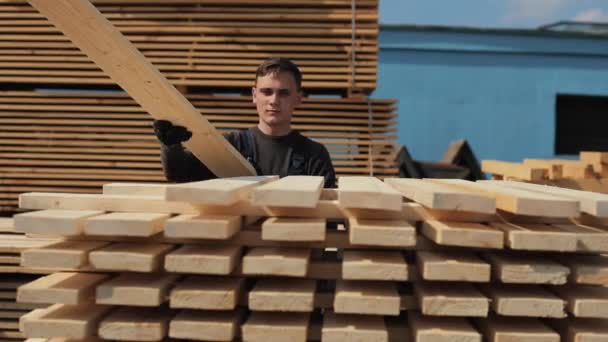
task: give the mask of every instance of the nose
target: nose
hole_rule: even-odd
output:
[[[278,92],[273,92],[269,97],[269,102],[272,104],[278,104],[279,102],[279,97],[277,93]]]

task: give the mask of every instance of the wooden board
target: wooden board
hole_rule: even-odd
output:
[[[555,287],[554,290],[562,299],[566,301],[566,307],[569,313],[580,318],[599,318],[604,319],[608,318],[608,288],[592,286],[568,286],[566,287]]]
[[[79,235],[83,232],[86,220],[91,217],[103,214],[103,211],[89,210],[55,210],[51,209],[18,214],[14,216],[14,220],[15,230],[19,232],[31,234],[52,235],[68,236],[73,235]]]
[[[317,206],[317,203],[320,198],[324,183],[324,178],[321,176],[288,176],[279,180],[262,185],[256,188],[252,193],[252,201],[253,205],[264,206],[295,207],[313,208]]]
[[[337,281],[334,302],[334,312],[342,314],[355,314],[388,315],[395,316],[400,314],[400,297],[394,284],[390,283],[380,282]]]
[[[104,274],[79,273],[67,272],[58,272],[38,279],[19,287],[17,294],[17,301],[26,303],[77,304],[94,303],[95,289],[97,285],[109,277]]]
[[[206,239],[212,239],[225,240],[234,236],[241,228],[242,220],[240,216],[220,215],[179,215],[166,221],[164,232],[165,236],[171,238]]]
[[[565,318],[564,306],[565,304],[563,300],[542,288],[537,286],[516,287],[510,286],[493,284],[495,285],[484,285],[483,290],[491,300],[492,308],[497,314],[505,316],[543,317],[560,318]]]
[[[547,168],[530,166],[518,163],[505,162],[494,160],[482,160],[482,164],[481,166],[483,171],[508,178],[512,178],[532,181],[546,179],[548,176],[548,172]]]
[[[249,309],[253,311],[268,311],[291,312],[312,312],[314,308],[314,297],[316,290],[316,283],[314,280],[288,279],[259,279],[249,293],[248,302]]]
[[[324,219],[308,218],[280,218],[274,217],[266,219],[262,224],[261,229],[261,239],[273,241],[324,241],[326,236],[326,222]]]
[[[113,311],[102,320],[99,325],[98,336],[104,339],[134,341],[138,340],[157,341],[161,341],[168,333],[169,322],[173,315],[161,309],[136,308],[130,307],[122,307]]]
[[[482,337],[472,325],[468,321],[463,318],[449,317],[438,317],[422,316],[418,313],[412,313],[408,316],[415,342],[450,342],[454,341],[465,342],[482,342]]]
[[[311,252],[309,249],[277,248],[256,247],[251,249],[243,258],[242,272],[246,275],[268,275],[281,276],[302,277],[306,276]]]
[[[470,284],[463,283],[459,284],[443,283],[416,283],[414,287],[422,315],[438,316],[486,317],[488,315],[489,305],[489,299]]]
[[[505,243],[510,249],[517,250],[551,251],[564,252],[572,252],[577,250],[577,234],[545,224],[524,224],[502,223],[490,223],[491,227],[504,231],[505,235]]]
[[[440,245],[452,246],[469,247],[488,248],[499,249],[503,248],[503,232],[490,226],[477,223],[455,222],[444,222],[436,220],[426,220],[422,226],[422,233],[431,240]]]
[[[342,279],[347,280],[376,280],[399,281],[405,281],[409,280],[409,274],[410,270],[407,263],[401,254],[395,251],[343,251],[342,274]]]
[[[156,119],[165,119],[189,128],[193,133],[192,138],[184,144],[218,176],[223,177],[255,175],[255,170],[215,129],[204,117],[200,116],[196,110],[145,58],[124,36],[87,1],[81,0],[62,0],[51,6],[44,1],[30,0],[31,4],[44,15],[68,37],[147,111]],[[89,40],[90,36],[95,36],[96,40]]]
[[[345,341],[368,341],[389,342],[387,327],[382,317],[378,316],[360,315],[352,315],[336,314],[333,312],[329,311],[324,314],[322,332],[322,341],[336,342]],[[400,336],[401,339],[406,336]]]
[[[234,310],[238,303],[243,289],[243,280],[239,278],[217,277],[210,277],[190,276],[175,285],[170,294],[170,307],[175,308],[205,310]]]
[[[248,177],[220,178],[196,182],[177,184],[167,187],[165,197],[167,201],[173,201],[204,204],[211,205],[231,205],[243,199],[246,199],[255,187],[278,179],[278,176],[261,176],[259,177]]]
[[[27,267],[67,269],[77,269],[89,265],[90,259],[90,253],[110,244],[108,242],[96,241],[61,241],[45,247],[27,250],[22,253],[22,266]]]
[[[522,284],[540,284],[563,285],[568,281],[568,277],[570,273],[570,269],[562,264],[558,263],[541,256],[526,256],[492,253],[488,253],[483,256],[492,266],[492,270],[493,278],[503,283]]]
[[[116,243],[91,252],[89,254],[89,260],[92,267],[99,270],[127,271],[136,272],[152,272],[160,270],[163,264],[164,255],[174,248],[174,245],[151,243]]]
[[[475,322],[488,342],[522,341],[531,342],[559,342],[561,338],[559,334],[536,319],[526,318],[519,318],[491,316],[485,319],[476,319]]]
[[[388,178],[383,181],[388,184],[400,192],[405,197],[432,209],[462,211],[489,214],[494,214],[496,211],[496,201],[492,197],[470,192],[447,185],[435,183],[421,179],[392,178]]]
[[[20,330],[24,331],[28,338],[47,338],[61,336],[68,338],[81,339],[87,338],[96,335],[98,325],[103,316],[108,313],[111,307],[103,306],[98,306],[86,304],[78,305],[55,304],[45,309],[38,309],[31,312],[23,317],[20,322]]]
[[[608,257],[604,256],[572,256],[564,257],[566,256],[557,258],[558,262],[570,268],[569,282],[576,284],[595,285],[599,285],[608,286]]]
[[[305,342],[307,339],[308,327],[310,319],[309,314],[303,313],[290,313],[290,314],[266,312],[253,312],[242,326],[242,336],[243,340],[255,342],[262,342],[286,340],[297,342]]]
[[[116,212],[107,214],[95,216],[87,219],[84,230],[85,234],[90,235],[125,236],[134,236],[149,237],[163,231],[165,222],[169,218],[169,214],[153,213],[118,213]]]
[[[353,217],[349,217],[348,222],[349,240],[352,245],[371,246],[400,247],[412,247],[416,245],[416,231],[414,226],[405,220],[360,219]]]
[[[109,183],[103,184],[102,193],[108,195],[120,195],[143,196],[159,196],[157,197],[165,196],[166,189],[169,184],[159,183],[139,183],[119,182],[114,183]]]
[[[178,279],[178,275],[125,273],[102,283],[97,286],[95,296],[95,303],[100,304],[113,305],[157,307],[164,303],[168,297],[169,291],[173,284]]]
[[[211,311],[185,310],[178,313],[171,321],[169,325],[169,337],[178,339],[195,340],[199,340],[203,335],[205,339],[217,341],[233,341],[237,335],[242,317],[242,313],[231,311]]]
[[[463,252],[459,253],[423,251],[416,252],[418,270],[423,280],[436,281],[455,281],[478,282],[490,282],[490,277],[491,266],[473,254]]]
[[[361,177],[353,176],[351,177],[340,177],[338,180],[338,198],[340,205],[345,208],[382,209],[396,211],[400,210],[402,205],[402,195],[398,191],[377,179],[369,177]]]
[[[228,245],[222,246],[207,246],[185,245],[166,255],[165,260],[165,270],[178,273],[212,274],[227,275],[231,273],[237,264],[241,256],[241,247]]]

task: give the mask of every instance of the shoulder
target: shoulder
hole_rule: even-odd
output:
[[[328,156],[329,154],[326,148],[323,144],[313,140],[305,136],[298,132],[297,131],[298,146],[300,147],[299,150],[306,154],[313,156]]]

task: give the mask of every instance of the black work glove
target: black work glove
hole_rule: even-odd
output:
[[[176,145],[188,140],[192,137],[192,133],[186,128],[182,126],[173,125],[170,121],[164,120],[154,120],[153,125],[155,134],[160,142],[167,146]]]

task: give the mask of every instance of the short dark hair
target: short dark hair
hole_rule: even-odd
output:
[[[259,65],[257,69],[256,74],[255,84],[257,84],[258,77],[262,77],[271,74],[277,74],[281,72],[288,72],[292,74],[296,82],[297,88],[299,90],[301,89],[302,79],[302,75],[297,65],[290,60],[286,58],[271,58],[266,60]]]

